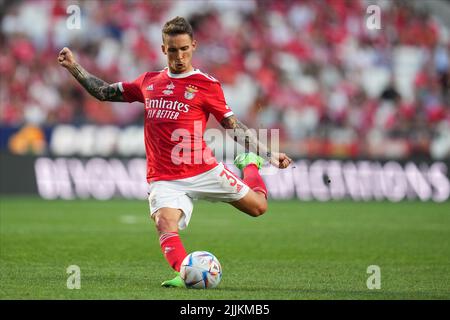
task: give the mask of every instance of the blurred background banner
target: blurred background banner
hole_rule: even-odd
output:
[[[442,0],[418,1],[314,0],[294,1],[67,1],[37,0],[33,1],[0,1],[0,113],[1,193],[38,194],[45,199],[108,198],[117,197],[145,199],[146,193],[143,133],[143,108],[141,104],[100,102],[91,97],[56,61],[57,54],[65,46],[71,48],[80,64],[93,74],[111,83],[132,80],[145,71],[160,70],[165,66],[165,57],[161,52],[161,29],[164,22],[177,15],[185,16],[191,22],[198,45],[193,65],[221,81],[227,101],[239,119],[251,128],[280,129],[280,150],[297,159],[296,168],[265,177],[271,196],[276,199],[326,200],[347,198],[357,200],[401,200],[446,201],[449,197],[450,129],[449,54],[450,2]],[[322,183],[322,172],[328,173],[333,182],[329,185]],[[207,123],[210,129],[221,127],[213,118]],[[367,9],[372,5],[379,9],[379,15]]]
[[[450,162],[434,161],[429,162],[399,161],[352,160],[300,159],[295,162],[292,169],[280,170],[273,174],[263,175],[271,198],[276,200],[295,199],[306,201],[313,200],[324,201],[348,199],[357,201],[384,200],[395,202],[406,200],[415,200],[440,202],[447,201],[450,196],[450,177],[448,169]],[[92,198],[100,200],[108,200],[114,198],[139,199],[144,201],[147,197],[146,162],[144,157],[117,158],[91,157],[45,157],[2,155],[0,194],[34,194],[46,199],[83,199]],[[227,166],[238,175],[240,170],[231,165]],[[332,182],[328,185],[324,179],[324,174],[328,175]]]

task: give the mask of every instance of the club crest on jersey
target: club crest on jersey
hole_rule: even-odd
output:
[[[195,97],[195,93],[198,92],[198,88],[192,85],[188,85],[184,94],[185,99],[190,100],[191,100]]]

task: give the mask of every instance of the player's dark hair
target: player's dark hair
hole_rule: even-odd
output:
[[[188,21],[184,18],[178,16],[166,22],[162,30],[162,38],[164,43],[164,36],[167,35],[171,36],[183,34],[188,34],[192,40],[193,38],[193,31],[192,27]]]

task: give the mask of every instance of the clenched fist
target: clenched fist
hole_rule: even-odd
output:
[[[282,153],[278,153],[272,152],[270,158],[270,163],[276,167],[283,169],[287,168],[292,162],[292,159],[287,156],[286,154]]]
[[[59,53],[58,57],[58,61],[60,65],[68,69],[71,69],[75,64],[75,60],[71,51],[71,50],[66,47],[64,47]]]

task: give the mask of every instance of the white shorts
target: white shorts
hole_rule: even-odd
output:
[[[177,180],[159,181],[149,183],[148,197],[150,208],[150,213],[152,217],[157,210],[166,207],[170,208],[181,209],[183,214],[179,222],[179,229],[185,229],[190,221],[193,209],[193,200],[201,199],[216,202],[216,201],[229,202],[237,201],[244,197],[249,191],[249,187],[231,171],[224,167],[223,163],[219,163],[215,168],[201,174],[191,177]]]

